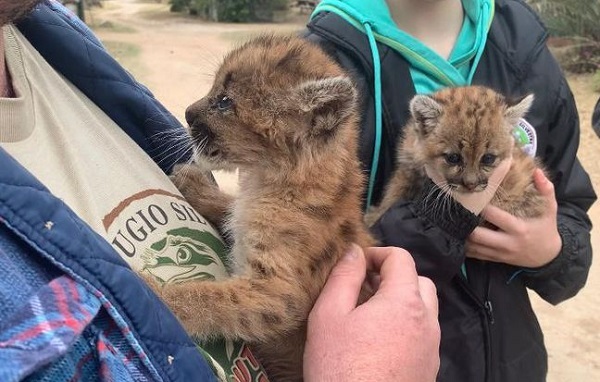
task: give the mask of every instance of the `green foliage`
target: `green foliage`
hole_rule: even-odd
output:
[[[274,16],[275,12],[288,10],[289,4],[289,0],[170,0],[171,7],[171,11],[176,12],[181,12],[186,11],[193,15],[197,15],[204,18],[215,19],[226,22],[242,22],[265,21],[272,21]]]
[[[182,12],[188,10],[191,2],[193,0],[169,0],[170,7],[170,11],[173,12]]]
[[[198,15],[204,18],[210,18],[210,7],[216,1],[210,0],[188,0],[190,3],[188,7],[189,13],[192,15]]]
[[[571,42],[570,46],[563,48],[559,58],[561,65],[565,70],[576,73],[592,73],[600,69],[600,1],[594,0],[529,0],[528,2],[540,15],[548,28],[550,35],[569,38]]]
[[[274,13],[278,11],[288,11],[290,3],[289,0],[249,0],[252,5],[252,17],[254,21],[272,21],[274,17]]]
[[[253,20],[252,16],[252,12],[253,0],[222,0],[218,2],[218,17],[220,21],[235,22],[248,22]]]
[[[597,70],[592,77],[592,88],[594,92],[600,93],[600,70]]]
[[[574,37],[575,36],[592,40],[600,40],[600,2],[596,0],[529,0],[529,2],[536,11],[541,15],[549,30],[553,35]]]

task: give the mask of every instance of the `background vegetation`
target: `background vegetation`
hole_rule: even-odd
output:
[[[600,0],[529,0],[528,2],[538,12],[548,28],[551,35],[550,45],[565,70],[572,73],[594,73],[594,86],[596,91],[600,91]]]
[[[171,11],[178,12],[188,12],[193,15],[197,15],[201,17],[215,21],[236,22],[273,21],[278,12],[287,12],[290,5],[290,0],[170,0],[171,7]]]
[[[596,91],[600,91],[600,0],[526,0],[538,13],[550,32],[549,45],[565,71],[576,74],[587,73],[593,74],[593,85]],[[184,12],[214,21],[237,22],[272,21],[279,15],[286,13],[295,2],[291,0],[169,0],[173,12]]]

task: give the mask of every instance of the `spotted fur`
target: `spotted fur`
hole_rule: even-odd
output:
[[[190,203],[208,219],[220,226],[233,240],[231,255],[234,273],[230,279],[220,282],[193,282],[166,286],[157,290],[189,332],[204,338],[216,336],[246,341],[252,344],[272,380],[293,381],[302,379],[302,361],[307,317],[333,266],[354,242],[364,247],[375,244],[364,223],[361,209],[364,180],[357,157],[358,116],[355,109],[356,92],[352,82],[334,62],[316,46],[296,37],[262,36],[254,39],[227,55],[217,72],[214,84],[209,93],[187,109],[186,115],[197,150],[200,166],[187,166],[177,172],[173,180]],[[225,196],[207,180],[203,171],[207,170],[240,168],[239,193],[236,197]]]
[[[443,188],[450,195],[454,192],[486,192],[489,177],[500,162],[512,154],[513,160],[509,171],[499,187],[490,203],[520,217],[533,217],[541,215],[545,209],[545,201],[534,186],[532,175],[534,170],[540,166],[539,162],[526,154],[514,141],[512,134],[513,128],[529,109],[533,101],[532,94],[513,103],[493,90],[480,86],[468,86],[441,90],[429,96],[421,95],[415,96],[410,104],[411,117],[398,144],[397,169],[386,188],[382,202],[368,213],[365,219],[369,226],[373,224],[398,200],[411,200],[419,195],[426,179],[424,168],[426,164],[439,171],[444,176],[446,183]],[[435,204],[443,209],[443,200]]]

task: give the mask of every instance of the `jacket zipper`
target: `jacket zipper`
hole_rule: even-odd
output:
[[[472,291],[470,286],[469,286],[464,278],[459,277],[459,283],[467,295],[483,310],[486,319],[482,321],[484,328],[485,363],[485,382],[491,382],[492,370],[492,349],[491,340],[492,342],[491,326],[495,322],[493,309],[493,305],[489,298],[491,286],[490,279],[489,265],[487,262],[484,269],[486,276],[486,287],[485,300],[483,301]]]
[[[494,315],[492,302],[489,300],[490,284],[490,274],[487,262],[485,266],[486,278],[486,290],[485,301],[481,301],[477,295],[471,290],[465,279],[459,277],[459,283],[468,296],[470,296],[477,305],[485,312],[486,320],[483,321],[485,336],[484,338],[486,350],[485,361],[486,361],[485,382],[491,381],[491,361],[492,357],[491,336],[491,330],[490,325],[494,324]],[[334,34],[327,30],[321,27],[311,28],[312,32],[335,44],[347,49],[356,57],[364,68],[366,73],[372,72],[372,67],[368,59],[361,54],[356,53],[361,51],[346,40],[340,39]],[[385,118],[385,112],[383,112],[383,118]]]
[[[484,304],[486,311],[490,324],[494,324],[494,316],[493,307],[492,303],[490,299],[490,294],[491,286],[490,277],[489,262],[485,262],[484,265],[485,272],[486,276],[486,291]]]
[[[491,283],[490,281],[491,275],[489,267],[489,262],[484,262],[484,269],[486,280],[486,289],[485,300],[484,304],[488,318],[489,323],[486,326],[487,335],[486,348],[486,380],[491,382],[492,378],[492,348],[492,338],[491,327],[494,323],[494,317],[493,306],[490,297]]]
[[[484,307],[486,311],[486,315],[488,316],[488,321],[489,319],[490,324],[494,324],[493,306],[490,300],[486,300],[484,303]]]

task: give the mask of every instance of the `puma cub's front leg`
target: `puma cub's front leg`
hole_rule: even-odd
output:
[[[226,194],[219,189],[218,186],[200,166],[193,164],[187,164],[185,165],[177,165],[174,169],[171,178],[172,181],[192,207],[205,218],[220,228],[222,228],[228,212],[233,200],[232,196]]]

